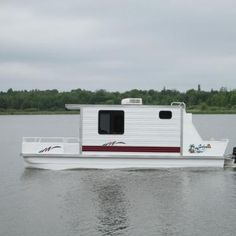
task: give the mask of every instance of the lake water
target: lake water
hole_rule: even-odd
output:
[[[19,155],[21,147],[21,136],[76,136],[79,117],[75,115],[53,115],[49,116],[0,116],[0,149],[1,153],[0,176],[0,236],[30,236],[55,235],[59,236],[74,235],[83,235],[87,236],[100,235],[127,235],[131,236],[168,235],[211,235],[228,236],[236,234],[236,172],[232,169],[176,169],[154,170],[86,170],[62,171],[28,170],[23,168],[23,161]],[[194,115],[194,122],[204,138],[230,138],[230,143],[227,152],[232,152],[232,146],[236,146],[236,115]]]

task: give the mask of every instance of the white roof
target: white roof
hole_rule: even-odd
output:
[[[179,105],[131,105],[109,104],[65,104],[65,108],[68,110],[79,110],[86,107],[93,107],[104,108],[108,107],[121,108],[141,108],[139,107],[146,108],[155,108],[178,109],[182,107]]]

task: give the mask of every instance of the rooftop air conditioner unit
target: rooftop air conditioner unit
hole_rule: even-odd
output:
[[[122,99],[121,104],[124,105],[142,105],[142,98],[124,98],[126,99]]]

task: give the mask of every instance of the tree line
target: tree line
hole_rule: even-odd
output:
[[[17,91],[10,89],[5,92],[0,92],[0,111],[3,112],[8,110],[25,111],[61,111],[65,109],[65,104],[71,103],[88,104],[120,104],[121,99],[131,97],[138,97],[142,98],[144,104],[161,105],[167,105],[174,101],[178,101],[185,102],[187,106],[187,109],[196,109],[201,111],[212,110],[212,111],[221,109],[236,110],[236,89],[228,91],[225,87],[218,90],[205,91],[192,89],[185,92],[182,92],[175,90],[164,89],[160,91],[150,89],[152,90],[141,90],[135,89],[124,92],[110,92],[102,89],[93,92],[87,90],[77,89],[65,92],[61,92],[55,89],[51,90],[29,90]]]

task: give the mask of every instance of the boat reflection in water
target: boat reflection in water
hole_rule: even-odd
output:
[[[97,228],[99,232],[103,235],[110,235],[114,233],[121,233],[125,231],[128,226],[127,211],[127,205],[129,204],[123,191],[121,186],[117,184],[117,182],[111,179],[104,183],[100,185],[94,186],[94,192],[97,199],[96,203],[98,208],[97,215],[98,223]]]
[[[197,169],[179,169],[126,171],[112,170],[106,171],[96,170],[64,171],[47,171],[27,170],[22,174],[20,187],[23,198],[18,198],[17,203],[21,199],[18,210],[24,216],[24,220],[34,231],[34,235],[84,235],[88,236],[95,235],[127,235],[132,236],[143,235],[233,235],[235,227],[231,219],[236,214],[234,205],[236,193],[236,172],[231,170],[199,168]]]

